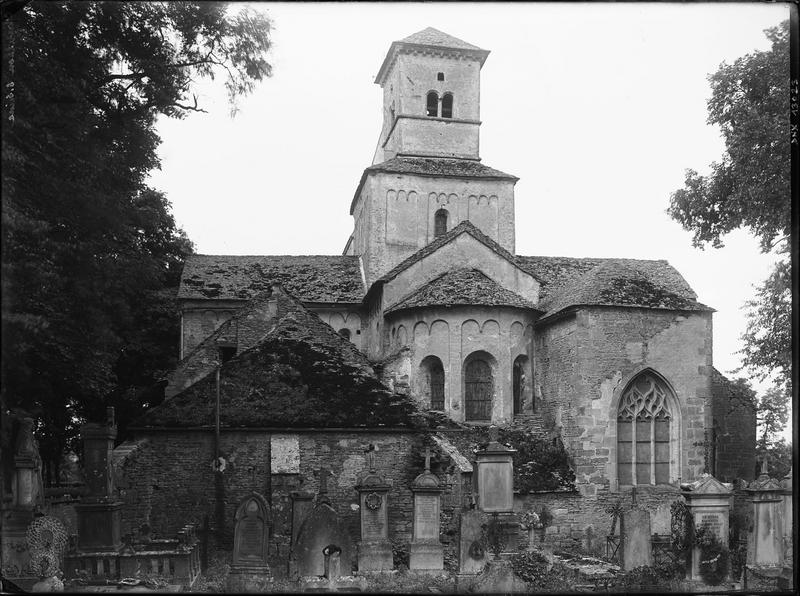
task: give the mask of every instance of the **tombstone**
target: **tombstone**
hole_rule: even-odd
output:
[[[443,570],[443,546],[439,541],[440,527],[440,501],[442,489],[438,479],[430,470],[430,449],[426,447],[425,458],[425,470],[414,479],[411,488],[414,496],[413,511],[412,541],[410,547],[409,569],[425,571]]]
[[[516,450],[506,447],[498,442],[498,429],[495,425],[489,428],[490,441],[487,447],[477,452],[476,456],[478,491],[478,505],[481,510],[490,513],[511,513],[513,509],[513,464],[512,457]]]
[[[793,566],[793,484],[792,471],[791,469],[781,482],[783,501],[783,533],[784,555],[784,566]]]
[[[620,517],[621,555],[622,568],[627,571],[643,565],[652,566],[651,524],[649,512],[636,506],[623,512]]]
[[[488,561],[486,531],[489,519],[487,514],[478,510],[469,510],[461,513],[460,518],[459,547],[459,574],[478,574],[482,572]]]
[[[751,483],[746,490],[750,495],[753,506],[753,528],[748,548],[747,565],[761,567],[775,567],[782,566],[784,558],[783,541],[783,487],[775,480],[769,477],[766,468],[766,460],[764,460],[759,477]]]
[[[682,493],[693,522],[693,527],[697,529],[703,528],[714,533],[723,544],[727,545],[729,537],[729,519],[732,490],[730,486],[717,480],[709,474],[702,474],[697,481],[681,485]],[[695,546],[692,550],[692,558],[687,579],[692,580],[700,580],[700,563],[702,556],[700,546]]]
[[[374,457],[374,448],[371,444],[367,452],[368,471],[360,477],[355,488],[359,494],[361,538],[358,548],[358,568],[359,572],[372,571],[384,571],[393,569],[393,560],[391,544],[388,538],[388,493],[390,486],[375,470]]]
[[[312,509],[314,504],[313,502],[314,494],[306,491],[293,491],[290,495],[292,502],[292,523],[291,546],[295,545],[301,525]]]
[[[236,511],[235,518],[233,559],[228,578],[228,586],[231,591],[262,591],[266,584],[272,581],[272,575],[267,561],[271,519],[269,504],[262,495],[254,492],[242,500]]]
[[[122,502],[116,498],[113,482],[112,463],[112,455],[117,429],[114,419],[114,408],[110,406],[107,410],[107,420],[105,424],[88,423],[81,426],[81,436],[84,446],[84,463],[88,495],[75,505],[78,537],[77,548],[80,552],[118,551],[122,547],[120,525],[120,518]]]
[[[27,541],[34,573],[41,579],[31,587],[31,592],[59,592],[64,590],[63,583],[60,578],[61,572],[60,568],[64,552],[68,541],[66,529],[60,520],[54,517],[42,516],[36,518],[27,529]]]
[[[301,524],[290,554],[291,568],[291,576],[295,576],[299,579],[312,576],[323,576],[325,572],[325,549],[340,548],[339,559],[340,568],[344,574],[350,574],[352,562],[352,540],[345,525],[327,498],[327,477],[329,473],[324,469],[320,473],[320,489],[316,504]]]

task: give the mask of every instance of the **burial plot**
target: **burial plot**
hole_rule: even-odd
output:
[[[682,492],[694,524],[695,529],[704,528],[715,535],[723,544],[727,545],[728,541],[731,488],[708,474],[703,474],[697,481],[681,485]],[[700,546],[695,546],[692,551],[692,561],[690,566],[688,580],[701,580],[700,565],[702,557]]]
[[[478,574],[482,572],[488,561],[486,531],[488,524],[488,515],[481,511],[474,510],[461,513],[460,520],[459,551],[459,574]]]
[[[410,551],[409,568],[413,570],[430,571],[443,569],[443,547],[439,540],[440,526],[440,495],[442,490],[438,479],[430,470],[430,450],[426,447],[425,460],[425,470],[415,478],[411,488],[414,495],[413,533]]]
[[[233,561],[228,579],[229,588],[234,591],[261,591],[265,585],[273,580],[267,561],[268,547],[271,519],[269,506],[264,497],[257,493],[253,493],[242,501],[237,509],[235,521]]]
[[[359,493],[361,528],[361,538],[358,550],[358,571],[377,571],[392,570],[393,562],[391,544],[388,539],[388,495],[389,485],[375,470],[373,446],[367,452],[368,472],[361,476],[355,488]]]

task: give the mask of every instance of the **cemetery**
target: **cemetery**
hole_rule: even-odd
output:
[[[37,487],[37,450],[28,419],[17,420],[14,465],[13,499],[3,501],[3,581],[28,591],[66,591],[333,592],[472,592],[481,593],[662,591],[784,591],[793,589],[792,474],[782,479],[770,478],[766,461],[755,481],[733,486],[706,474],[683,486],[670,507],[670,531],[665,537],[653,532],[658,514],[642,490],[624,492],[608,515],[609,526],[578,539],[551,531],[566,509],[556,507],[558,492],[521,494],[514,486],[514,449],[500,441],[500,429],[490,425],[468,464],[455,507],[451,474],[441,474],[442,441],[428,441],[422,451],[411,454],[419,469],[403,488],[395,484],[389,461],[370,443],[350,488],[349,507],[342,506],[333,472],[322,468],[316,475],[316,491],[291,491],[286,537],[280,536],[280,500],[253,490],[238,500],[230,521],[231,543],[198,524],[187,524],[171,534],[145,525],[127,533],[112,455],[115,427],[113,410],[104,423],[83,425],[82,436],[85,453],[85,488],[70,507],[45,498]],[[560,502],[568,506],[569,492],[563,491]]]

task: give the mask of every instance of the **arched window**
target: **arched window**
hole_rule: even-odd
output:
[[[444,389],[445,375],[442,362],[437,356],[427,356],[421,363],[419,372],[421,393],[424,397],[428,398],[431,410],[436,410],[443,411],[445,408]]]
[[[453,95],[449,93],[445,93],[442,99],[442,111],[441,116],[444,118],[452,118],[453,114]]]
[[[426,109],[427,116],[438,116],[438,107],[439,101],[438,94],[434,91],[432,91],[427,94]]]
[[[444,209],[440,209],[435,212],[434,229],[434,237],[437,237],[446,233],[447,231],[448,215],[448,211]]]
[[[350,330],[346,328],[343,328],[338,331],[338,334],[348,340],[352,339],[351,338],[351,334]]]
[[[437,80],[440,81],[444,81],[445,79],[444,73],[442,72],[438,72],[437,76]]]
[[[514,360],[513,367],[513,414],[517,415],[522,413],[522,406],[528,381],[526,373],[527,364],[528,360],[526,356],[520,355]]]
[[[619,485],[641,484],[664,484],[670,482],[670,460],[671,414],[668,397],[670,390],[660,378],[650,372],[643,372],[630,383],[621,396],[617,416],[617,460]]]
[[[464,395],[465,419],[469,421],[491,421],[492,399],[494,388],[492,369],[485,356],[479,354],[474,357],[470,357],[465,364],[464,377],[465,390]]]

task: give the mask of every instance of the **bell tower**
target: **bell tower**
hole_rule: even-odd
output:
[[[438,157],[479,160],[480,96],[480,70],[490,52],[429,27],[402,40],[393,42],[374,82],[383,88],[383,126],[372,164],[377,164],[396,157]]]

